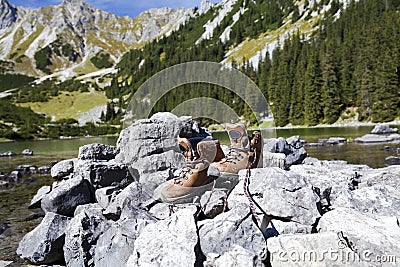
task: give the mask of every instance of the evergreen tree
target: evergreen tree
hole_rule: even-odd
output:
[[[340,115],[343,106],[340,97],[341,93],[339,88],[337,76],[335,67],[332,62],[333,56],[333,52],[331,48],[327,48],[327,52],[322,59],[321,65],[322,71],[322,85],[321,89],[323,93],[323,104],[324,120],[329,124],[336,122]]]
[[[314,48],[311,53],[307,66],[305,77],[305,91],[304,101],[305,111],[305,122],[311,126],[319,124],[323,118],[322,96],[321,93],[322,78],[321,73],[319,58],[315,48]]]

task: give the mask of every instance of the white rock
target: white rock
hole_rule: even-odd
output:
[[[195,248],[198,242],[197,230],[193,215],[196,211],[196,209],[191,208],[180,210],[170,218],[145,227],[134,243],[134,250],[127,263],[127,266],[194,266],[196,261]]]

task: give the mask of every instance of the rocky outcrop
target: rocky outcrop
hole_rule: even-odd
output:
[[[400,165],[400,157],[392,156],[388,156],[390,157],[385,158],[385,164],[390,165]]]
[[[72,216],[77,206],[90,203],[93,199],[91,186],[87,180],[77,177],[64,181],[56,187],[49,193],[45,195],[41,201],[41,208],[46,212],[52,212],[63,215],[68,216]]]
[[[307,153],[303,146],[304,142],[300,138],[299,136],[294,136],[285,140],[284,138],[272,139],[266,140],[264,147],[264,166],[278,167],[283,168],[288,168],[293,165],[301,164],[306,157],[307,157]]]
[[[202,0],[198,11],[199,15],[202,15],[208,12],[214,5],[211,1],[207,0]]]
[[[363,136],[355,139],[354,141],[360,143],[387,143],[400,140],[400,134],[391,134],[387,135],[381,134],[367,134]]]
[[[84,1],[64,1],[58,5],[37,9],[30,9],[22,7],[15,7],[6,0],[0,0],[0,30],[4,30],[0,33],[0,43],[4,51],[0,55],[0,59],[11,60],[14,54],[23,55],[35,65],[35,55],[42,47],[51,49],[59,44],[59,48],[52,50],[51,62],[49,69],[53,72],[63,71],[63,76],[75,77],[74,69],[80,64],[84,64],[100,52],[104,52],[110,54],[113,61],[117,61],[122,55],[139,43],[148,42],[164,35],[176,29],[190,17],[193,16],[193,9],[182,9],[175,10],[168,8],[153,9],[142,13],[135,19],[127,16],[123,17],[97,9]],[[62,46],[74,48],[73,57],[68,53],[60,53]],[[28,74],[35,76],[45,74],[39,70],[31,69]],[[15,40],[26,40],[23,42],[15,42]],[[16,59],[16,68],[20,64]],[[106,44],[99,48],[99,43]],[[26,67],[23,71],[27,72]]]
[[[318,232],[325,232],[342,233],[343,235],[342,245],[347,248],[358,254],[365,263],[368,263],[368,260],[375,260],[379,257],[390,255],[398,259],[400,258],[400,230],[399,222],[397,217],[375,216],[351,209],[343,208],[339,208],[325,214],[321,219],[318,225]]]
[[[17,20],[18,16],[16,7],[12,5],[9,1],[5,0],[0,0],[0,30],[8,27],[14,23]]]
[[[21,153],[21,155],[26,156],[33,156],[34,154],[34,152],[32,150],[28,149],[24,149]]]
[[[36,208],[40,208],[41,206],[41,201],[45,196],[46,194],[50,193],[51,189],[51,187],[49,186],[43,186],[38,190],[36,195],[32,199],[28,208],[32,208],[30,209]]]
[[[205,220],[198,223],[199,227],[199,233],[201,249],[205,256],[208,258],[210,254],[222,256],[224,254],[229,252],[232,246],[237,245],[252,252],[252,254],[259,256],[262,254],[265,247],[265,241],[261,232],[253,222],[249,208],[244,202],[231,207],[229,211],[221,214],[212,219]]]
[[[86,145],[79,148],[79,152],[78,157],[79,160],[91,160],[95,161],[104,160],[108,161],[109,160],[115,159],[116,155],[119,153],[119,149],[117,147],[102,145],[104,144],[89,144],[91,145]]]
[[[372,254],[399,257],[400,232],[398,224],[400,199],[400,165],[375,170],[365,165],[350,165],[343,161],[323,161],[313,158],[300,159],[288,167],[286,159],[300,150],[299,155],[304,155],[300,137],[266,140],[265,153],[276,154],[285,164],[240,172],[236,185],[231,191],[216,189],[204,193],[197,204],[178,204],[172,205],[158,202],[152,198],[153,187],[171,178],[172,173],[184,162],[178,148],[177,137],[202,134],[191,118],[178,118],[170,114],[161,113],[147,120],[137,122],[122,132],[117,145],[119,152],[116,156],[104,157],[108,148],[98,144],[81,149],[86,156],[73,160],[73,165],[61,163],[54,170],[55,177],[60,177],[51,189],[45,187],[40,190],[32,203],[36,206],[40,203],[46,215],[39,227],[26,235],[21,242],[18,254],[36,264],[50,264],[57,260],[65,260],[68,266],[280,266],[332,266],[338,262],[331,258],[321,259],[326,251],[348,255],[362,266],[370,263],[361,257],[365,251]],[[346,258],[342,263],[349,266],[353,263]],[[128,170],[131,178],[122,180]],[[316,256],[321,261],[313,261]]]
[[[68,176],[73,173],[76,162],[77,164],[77,159],[68,159],[70,160],[65,160],[61,161],[54,165],[51,169],[51,176],[55,179],[61,179]]]
[[[94,260],[96,245],[100,235],[106,231],[110,227],[105,217],[103,216],[101,208],[97,209],[90,206],[88,208],[75,215],[66,228],[65,233],[65,244],[63,248],[65,260],[68,266],[74,266],[78,267],[83,266],[94,266]]]
[[[65,229],[71,219],[68,217],[52,213],[47,213],[40,224],[31,232],[26,235],[21,241],[17,250],[17,254],[33,263],[40,264],[50,264],[58,261],[63,260],[63,252],[62,254],[65,236]]]
[[[113,267],[114,266],[124,266],[133,252],[135,245],[134,246],[136,240],[145,227],[150,224],[156,221],[146,212],[140,209],[133,208],[133,207],[129,205],[125,207],[119,220],[110,224],[110,226],[99,238],[96,245],[95,256],[95,266]]]
[[[318,196],[313,190],[312,185],[302,176],[298,174],[292,174],[279,168],[274,167],[267,169],[254,169],[249,177],[250,183],[249,188],[254,200],[258,203],[265,213],[274,218],[279,218],[279,220],[296,222],[305,225],[312,226],[320,216],[317,205],[320,200]],[[244,196],[243,187],[244,178],[247,173],[241,170],[240,181],[228,198],[228,206],[232,207],[244,202],[248,202]]]
[[[354,141],[360,143],[383,143],[383,142],[387,143],[400,140],[400,134],[398,134],[398,129],[396,128],[390,128],[390,126],[386,124],[378,124],[371,132],[371,134],[367,134],[361,137],[355,139]]]
[[[180,210],[167,219],[153,224],[150,224],[144,228],[134,243],[134,250],[127,263],[127,266],[148,266],[152,265],[161,266],[194,266],[196,261],[195,248],[198,242],[197,228],[193,214],[196,212],[197,209],[189,208],[187,209]]]
[[[398,133],[398,129],[396,128],[389,128],[391,127],[387,124],[379,124],[374,127],[374,128],[371,132],[371,134],[387,134]]]
[[[117,145],[121,152],[116,156],[116,161],[128,165],[132,175],[136,180],[140,182],[145,190],[151,192],[160,184],[168,179],[172,178],[172,172],[184,166],[184,157],[180,151],[177,139],[179,136],[187,138],[201,136],[205,137],[209,135],[197,125],[199,124],[189,117],[177,117],[170,113],[158,113],[147,120],[140,120],[122,131],[118,140]]]
[[[76,177],[80,177],[88,181],[95,189],[110,186],[116,184],[128,184],[132,182],[133,178],[129,169],[128,165],[118,163],[113,160],[107,161],[84,161],[78,161],[77,166],[73,176]]]

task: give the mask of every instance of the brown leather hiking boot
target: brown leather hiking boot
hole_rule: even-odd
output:
[[[263,166],[263,149],[264,141],[261,135],[261,132],[257,131],[253,131],[252,139],[250,143],[250,151],[249,157],[250,167],[253,168],[262,168]]]
[[[222,149],[218,140],[211,140],[209,141],[203,141],[199,143],[197,147],[201,152],[203,157],[207,158],[210,162],[217,162],[225,158],[225,155]]]
[[[201,196],[204,192],[213,189],[215,177],[209,177],[207,174],[208,168],[210,164],[215,158],[218,153],[216,142],[213,140],[208,141],[203,141],[197,144],[197,148],[200,158],[197,160],[187,162],[187,166],[185,168],[181,169],[179,175],[173,179],[166,182],[157,187],[154,192],[154,197],[168,203],[189,203],[193,201],[196,196]]]
[[[249,167],[249,140],[246,128],[244,124],[240,123],[236,124],[227,124],[226,127],[229,137],[231,141],[231,146],[228,153],[225,158],[218,162],[210,164],[212,166],[217,167],[222,176],[236,176],[240,170],[245,169]]]

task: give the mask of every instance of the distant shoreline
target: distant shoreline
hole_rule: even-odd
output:
[[[391,126],[400,126],[400,120],[394,120],[394,121],[382,123],[364,122],[349,122],[329,124],[321,124],[313,126],[295,125],[281,126],[277,126],[269,128],[264,129],[273,129],[277,130],[282,129],[294,129],[317,128],[323,128],[346,127],[365,127],[369,126],[371,127],[375,126],[379,124],[387,124]],[[34,139],[30,141],[57,140],[72,139],[79,138],[102,137],[117,137],[120,135],[118,134],[114,135],[109,135],[89,136],[85,136],[63,137],[61,136],[57,138],[51,139],[52,138],[46,139]],[[13,140],[2,138],[0,138],[0,143],[15,142],[24,141],[28,141],[30,140]],[[215,130],[209,130],[215,133],[221,132],[225,132],[223,128]],[[251,131],[259,129],[258,127],[249,127],[248,130]]]

